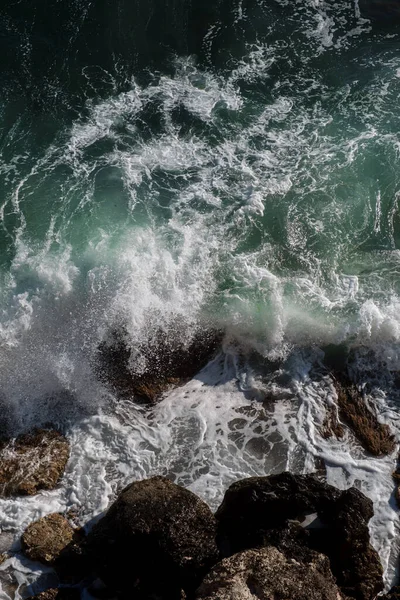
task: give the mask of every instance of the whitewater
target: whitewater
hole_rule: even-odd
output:
[[[289,471],[300,474],[326,469],[327,482],[343,489],[354,485],[373,500],[375,514],[370,523],[372,542],[380,554],[388,586],[394,581],[400,546],[399,517],[391,475],[398,456],[369,457],[348,429],[343,439],[324,439],[321,431],[328,408],[335,405],[336,392],[324,358],[333,345],[356,381],[362,382],[369,402],[400,440],[400,112],[400,35],[394,25],[376,26],[355,1],[233,2],[229,9],[221,3],[219,17],[208,23],[197,53],[170,49],[162,62],[125,67],[122,57],[79,69],[81,97],[64,92],[74,82],[70,70],[63,81],[44,77],[33,84],[33,45],[43,43],[9,17],[7,33],[19,49],[27,88],[32,85],[38,95],[18,103],[8,87],[1,101],[0,226],[0,427],[10,435],[49,423],[60,427],[71,443],[71,457],[59,488],[32,497],[0,499],[1,535],[16,550],[20,534],[29,523],[49,513],[73,510],[82,525],[99,515],[126,483],[160,473],[196,492],[216,510],[228,485],[239,478]],[[216,357],[188,383],[170,391],[151,409],[117,397],[97,374],[98,346],[122,326],[130,347],[135,350],[177,321],[185,339],[200,327],[221,329],[225,336]],[[12,567],[18,577],[17,600],[44,570],[17,554],[0,566],[0,576]],[[66,32],[70,54],[93,9],[91,3],[74,2]],[[171,6],[176,29],[188,27],[181,3]],[[135,367],[147,368],[140,352]],[[5,585],[0,597],[10,599]]]

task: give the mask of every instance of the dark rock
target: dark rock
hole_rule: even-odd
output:
[[[65,469],[69,456],[69,444],[66,438],[58,431],[47,429],[37,429],[29,433],[20,436],[16,439],[0,445],[0,495],[4,496],[17,495],[32,495],[43,489],[51,489],[55,488]]]
[[[296,600],[338,600],[345,598],[340,592],[330,571],[328,558],[314,552],[311,560],[308,564],[304,564],[292,558],[288,558],[273,547],[254,550],[248,550],[225,559],[214,567],[204,580],[196,594],[196,600],[271,600],[275,599]]]
[[[213,329],[200,329],[193,334],[184,331],[186,326],[176,323],[165,330],[158,329],[150,338],[146,344],[142,344],[134,349],[130,347],[126,333],[122,331],[114,332],[109,339],[100,345],[98,356],[98,372],[101,379],[110,386],[121,397],[133,398],[138,402],[147,403],[154,403],[160,398],[161,394],[169,388],[183,384],[189,380],[201,370],[218,350],[223,337],[221,332]]]
[[[325,553],[330,559],[332,571],[336,577],[338,584],[346,595],[361,600],[368,600],[373,598],[384,588],[382,579],[383,571],[378,554],[370,543],[368,523],[373,514],[372,502],[354,487],[344,491],[329,513],[321,515],[322,520],[328,527],[319,538],[315,539],[314,546]]]
[[[289,558],[298,558],[308,562],[307,548],[321,552],[329,557],[333,574],[345,595],[361,600],[371,600],[383,588],[382,569],[378,555],[369,542],[368,520],[373,516],[372,502],[355,488],[341,491],[324,483],[311,475],[293,475],[288,473],[266,477],[255,477],[236,482],[227,490],[222,504],[215,515],[218,521],[218,542],[224,557],[246,549],[274,545]],[[304,522],[307,515],[315,515],[319,519],[306,527],[303,533],[297,527]],[[298,526],[293,526],[290,521],[296,521]]]
[[[392,453],[396,446],[394,437],[388,425],[379,422],[375,413],[370,409],[362,395],[354,384],[342,379],[342,381],[335,379],[335,385],[338,397],[338,403],[339,415],[342,421],[348,425],[365,450],[375,456],[383,456]]]
[[[333,502],[340,497],[341,491],[325,484],[315,477],[311,476],[298,476],[287,473],[265,477],[254,477],[238,481],[231,485],[226,492],[223,501],[216,514],[218,522],[218,533],[219,541],[229,555],[242,550],[263,545],[264,535],[270,530],[284,527],[291,520],[301,520],[307,515],[323,510],[328,511]]]
[[[211,568],[219,557],[215,541],[216,521],[208,506],[194,494],[162,477],[155,477],[147,480],[135,482],[125,488],[103,518],[94,527],[87,538],[87,547],[96,573],[108,586],[124,596],[128,594],[140,598],[154,597],[167,600],[181,599],[181,590],[195,590],[205,573]]]
[[[400,586],[394,586],[388,593],[383,595],[379,597],[379,600],[400,600]]]

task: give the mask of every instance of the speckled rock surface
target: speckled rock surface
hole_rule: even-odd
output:
[[[249,550],[234,555],[217,564],[206,577],[196,593],[196,600],[275,600],[279,599],[290,600],[343,600],[344,596],[340,592],[330,571],[328,559],[322,555],[315,553],[312,561],[306,564],[287,558],[274,547]]]

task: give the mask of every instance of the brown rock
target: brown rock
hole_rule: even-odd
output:
[[[156,402],[167,389],[181,385],[188,381],[202,369],[217,351],[222,341],[222,332],[211,329],[200,329],[193,334],[187,331],[184,324],[175,323],[165,330],[159,329],[153,334],[145,345],[143,344],[134,349],[129,346],[127,335],[123,330],[113,333],[108,340],[100,345],[98,356],[98,372],[101,379],[113,388],[116,393],[122,397],[135,399],[135,401],[147,404]]]
[[[34,596],[29,597],[25,600],[79,600],[81,595],[79,589],[57,588],[50,588]]]
[[[54,600],[58,597],[59,591],[57,588],[51,588],[49,589],[44,591],[34,596],[29,597],[27,600]]]
[[[52,489],[56,486],[64,471],[69,457],[69,444],[65,437],[56,430],[37,429],[29,433],[19,436],[16,440],[0,445],[0,495],[4,496],[17,495],[32,495],[43,489]]]
[[[274,547],[260,549],[244,551],[218,563],[206,577],[196,593],[196,600],[274,600],[278,599],[291,600],[340,600],[345,598],[340,592],[330,571],[328,558],[314,552],[312,563],[304,564],[293,559],[288,559]]]
[[[342,438],[344,434],[344,429],[341,423],[339,422],[337,412],[334,407],[329,407],[325,418],[322,427],[321,434],[324,439],[327,439],[333,436],[338,438]]]
[[[112,589],[131,596],[155,597],[167,600],[180,600],[182,591],[194,591],[205,574],[219,557],[215,541],[216,521],[209,507],[194,494],[163,477],[154,477],[146,480],[135,482],[123,490],[106,514],[94,527],[87,539],[88,551],[98,576]]]
[[[66,519],[61,514],[53,513],[29,525],[23,534],[21,540],[23,553],[31,560],[47,564],[53,564],[60,555],[73,541],[77,540],[77,534]]]
[[[379,422],[376,415],[368,406],[365,400],[355,385],[342,378],[342,381],[335,380],[335,384],[338,397],[338,401],[339,414],[342,421],[347,424],[366,451],[376,456],[383,456],[392,453],[395,448],[395,440],[388,426]]]
[[[82,529],[74,529],[65,517],[55,512],[29,525],[21,538],[23,552],[29,559],[53,566],[57,573],[60,581],[69,585],[77,583],[87,576],[89,570],[84,549],[84,535]]]

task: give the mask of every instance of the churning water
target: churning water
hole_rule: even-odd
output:
[[[238,478],[283,471],[312,472],[325,461],[328,482],[344,488],[355,484],[375,501],[371,533],[391,583],[398,554],[398,514],[392,495],[391,473],[397,457],[375,458],[366,455],[349,432],[342,441],[322,439],[320,427],[336,392],[323,364],[325,347],[334,344],[351,352],[353,374],[364,383],[381,420],[400,434],[400,212],[400,30],[377,0],[371,12],[355,0],[241,0],[216,2],[139,0],[19,2],[9,0],[0,10],[1,85],[0,112],[0,401],[3,427],[13,433],[51,421],[63,427],[71,441],[71,458],[61,488],[35,497],[0,501],[1,527],[17,535],[31,521],[47,513],[73,508],[84,522],[102,511],[122,484],[154,474],[166,474],[217,506],[227,485]],[[151,413],[126,401],[118,401],[97,377],[96,358],[99,344],[116,328],[123,326],[133,349],[176,320],[185,324],[185,334],[197,327],[219,327],[227,333],[220,353],[193,381],[167,394]],[[21,586],[39,574],[31,562],[12,558]]]

